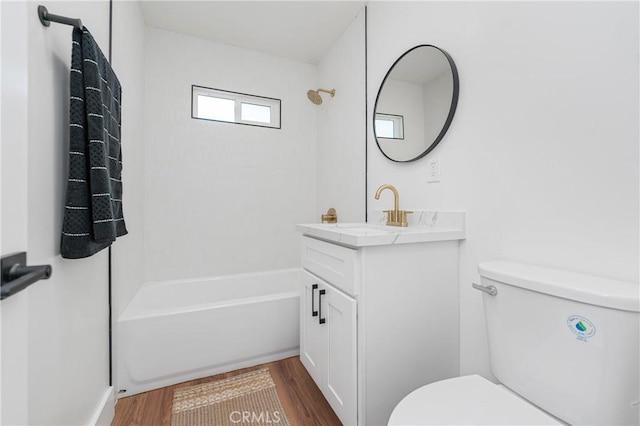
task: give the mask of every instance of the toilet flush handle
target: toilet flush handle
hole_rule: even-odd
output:
[[[485,286],[474,283],[471,284],[473,288],[486,293],[492,296],[496,296],[497,294],[497,289],[494,285]]]

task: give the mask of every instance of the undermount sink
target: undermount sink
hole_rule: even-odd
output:
[[[384,229],[379,225],[370,224],[366,223],[346,223],[342,224],[332,224],[337,228],[346,232],[353,233],[357,233],[367,235],[384,235],[389,233],[389,230]],[[323,225],[331,225],[329,224],[320,224]],[[329,229],[331,228],[328,226],[326,227]]]
[[[318,224],[328,229],[331,229],[331,225],[344,232],[351,233],[357,233],[367,235],[384,235],[402,233],[423,232],[427,229],[424,227],[401,227],[391,226],[375,223],[342,223],[340,224]],[[428,228],[432,230],[435,228]]]
[[[297,225],[297,230],[305,235],[349,246],[357,247],[434,241],[457,240],[465,238],[465,221],[464,212],[416,212],[416,222],[406,227],[387,226],[383,222],[347,223],[326,223],[304,224]]]

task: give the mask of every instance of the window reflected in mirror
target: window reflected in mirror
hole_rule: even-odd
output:
[[[393,139],[404,139],[404,118],[400,115],[377,113],[375,116],[375,133],[378,138]]]

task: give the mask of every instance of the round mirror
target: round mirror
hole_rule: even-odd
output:
[[[416,160],[428,154],[441,140],[451,124],[457,105],[459,86],[457,69],[450,55],[443,50],[431,45],[419,45],[405,52],[392,66],[385,77],[378,93],[374,110],[374,132],[379,149],[389,159],[398,162],[407,162]]]

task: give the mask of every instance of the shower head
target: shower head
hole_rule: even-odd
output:
[[[335,90],[336,89],[328,90],[320,88],[316,90],[310,90],[306,93],[310,101],[316,105],[320,105],[323,101],[321,96],[319,92],[322,92],[329,93],[333,98],[335,94]]]
[[[317,91],[313,90],[308,90],[307,95],[310,101],[316,105],[320,105],[323,101],[320,95]]]

